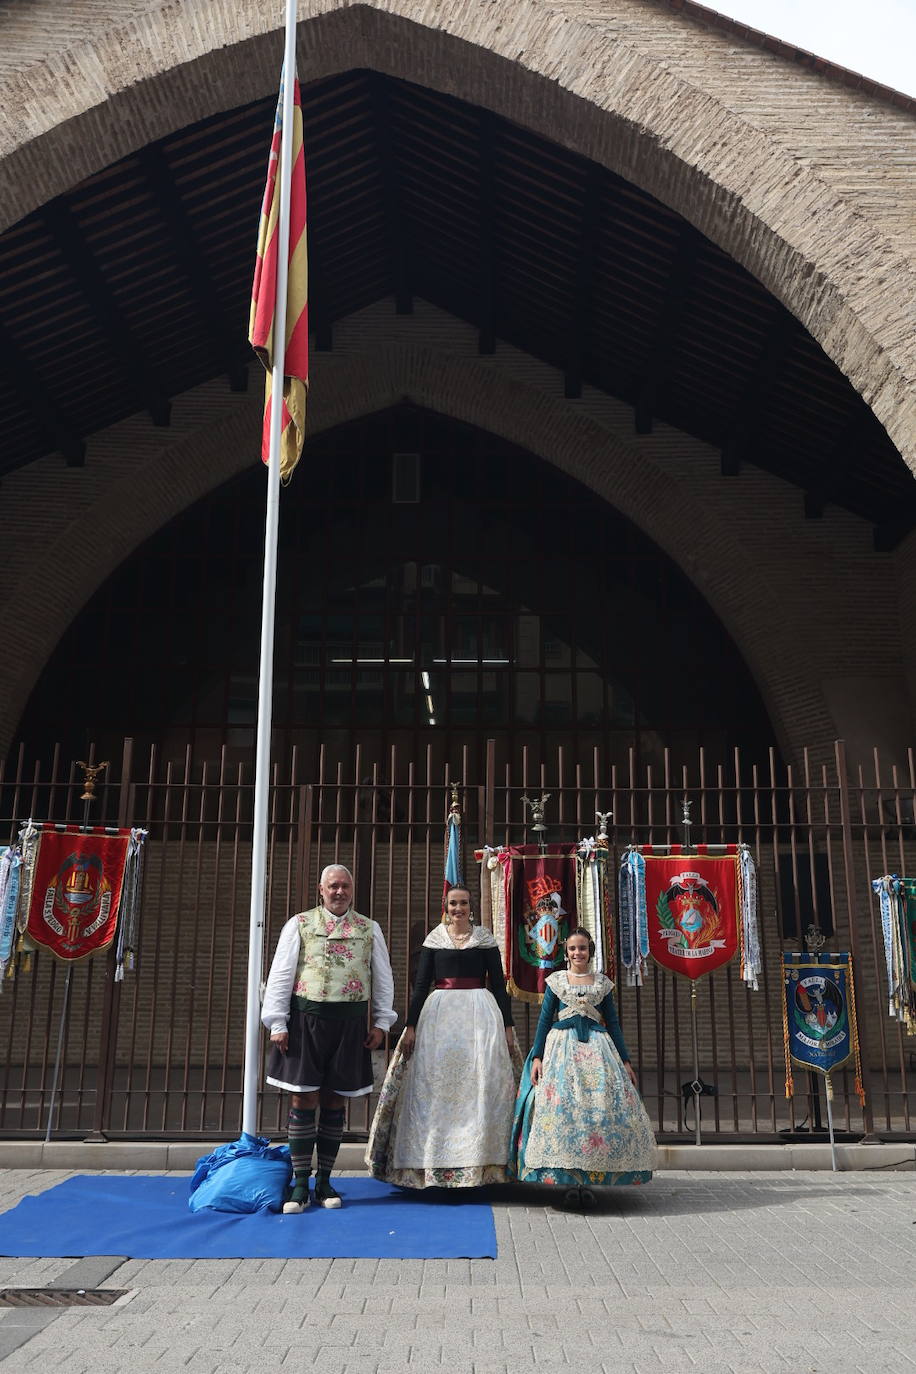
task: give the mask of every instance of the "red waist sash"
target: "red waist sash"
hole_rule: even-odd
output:
[[[435,982],[434,986],[436,990],[470,989],[485,988],[485,979],[481,978],[467,978],[453,977],[439,980]]]

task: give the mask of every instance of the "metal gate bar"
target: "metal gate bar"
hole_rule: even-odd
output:
[[[804,750],[797,766],[783,766],[777,757],[711,759],[702,748],[689,762],[662,748],[654,760],[607,760],[599,746],[580,758],[562,746],[546,759],[524,744],[513,762],[501,741],[490,740],[480,758],[466,745],[448,768],[429,746],[419,758],[390,743],[378,758],[358,746],[348,762],[322,747],[316,777],[301,776],[297,749],[274,764],[270,811],[266,962],[287,915],[313,903],[322,866],[339,860],[354,870],[359,908],[380,922],[392,954],[399,1014],[407,1008],[412,964],[425,931],[440,918],[445,822],[454,783],[462,807],[465,872],[476,898],[478,876],[471,852],[478,843],[520,842],[527,837],[523,793],[549,792],[549,838],[570,841],[594,831],[596,812],[611,809],[613,859],[632,840],[664,844],[680,840],[681,798],[692,799],[694,842],[745,841],[758,860],[763,964],[760,992],[751,993],[730,965],[700,984],[701,1076],[716,1087],[703,1139],[771,1138],[819,1130],[819,1084],[796,1074],[796,1098],[784,1098],[781,950],[799,947],[809,923],[853,955],[868,1100],[862,1110],[849,1071],[837,1073],[836,1124],[853,1135],[905,1136],[913,1132],[916,1046],[887,1015],[882,935],[870,878],[889,871],[916,873],[916,771],[913,754],[849,767],[841,741],[829,756]],[[240,1127],[252,797],[251,766],[226,742],[216,758],[197,763],[189,746],[168,751],[127,741],[101,784],[91,823],[144,825],[148,831],[139,968],[116,986],[104,958],[73,967],[57,1132],[79,1138],[92,1132],[127,1138],[233,1137]],[[40,952],[3,985],[0,1001],[0,1132],[39,1137],[47,1120],[63,976],[52,957]],[[692,1075],[685,988],[655,965],[643,988],[617,987],[621,1016],[650,1113],[663,1138],[687,1136],[693,1126],[680,1088]],[[68,821],[81,814],[74,768],[56,748],[48,760],[32,759],[22,745],[0,769],[0,826],[12,838],[24,819]],[[260,1129],[282,1134],[285,1114],[282,1096],[266,1090],[260,1104]],[[516,1004],[519,1038],[528,1047],[537,1009]],[[350,1132],[366,1132],[373,1102],[353,1104]]]

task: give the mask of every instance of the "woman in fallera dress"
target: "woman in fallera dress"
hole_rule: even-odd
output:
[[[524,1067],[512,1129],[510,1175],[522,1181],[556,1185],[567,1189],[566,1201],[594,1202],[591,1186],[649,1182],[656,1163],[656,1141],[638,1089],[612,995],[613,984],[603,973],[590,970],[595,947],[590,934],[577,929],[566,940],[566,968],[549,974],[533,1046]]]
[[[389,1067],[370,1132],[366,1161],[372,1176],[408,1188],[442,1187],[461,1188],[505,1181],[510,1127],[521,1060],[515,1041],[510,1003],[498,947],[491,932],[472,923],[469,891],[455,886],[446,896],[446,919],[424,939],[405,1027]]]

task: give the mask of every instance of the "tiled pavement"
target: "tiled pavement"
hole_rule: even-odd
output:
[[[916,1365],[916,1180],[911,1173],[671,1172],[660,1173],[648,1188],[612,1191],[595,1213],[557,1211],[552,1193],[518,1189],[493,1192],[499,1250],[497,1261],[295,1260],[99,1261],[74,1270],[74,1260],[0,1260],[1,1286],[41,1286],[71,1271],[84,1287],[98,1284],[136,1290],[129,1303],[114,1309],[71,1309],[40,1319],[9,1311],[0,1316],[0,1353],[8,1371],[56,1369],[61,1374],[186,1370],[193,1374],[261,1374],[315,1367],[322,1374],[410,1374],[443,1369],[452,1374],[520,1374],[554,1368],[651,1374],[670,1372],[832,1374],[911,1371]],[[69,1176],[63,1172],[0,1171],[0,1206],[4,1208]]]

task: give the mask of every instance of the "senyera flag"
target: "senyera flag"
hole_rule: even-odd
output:
[[[280,452],[281,481],[288,481],[301,455],[304,437],[308,375],[308,287],[305,160],[299,82],[294,78],[292,166],[283,401]],[[280,199],[280,146],[287,133],[282,126],[283,89],[281,84],[260,221],[250,317],[249,340],[267,370],[262,438],[262,461],[269,462],[272,378],[277,280]]]

